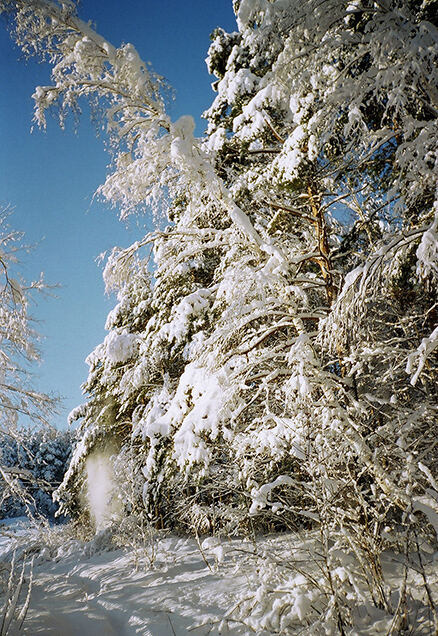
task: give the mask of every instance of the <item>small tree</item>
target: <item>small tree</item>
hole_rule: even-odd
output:
[[[32,321],[28,311],[30,297],[35,292],[41,292],[46,285],[41,278],[29,284],[15,276],[20,253],[26,249],[23,243],[23,234],[10,229],[7,222],[9,215],[4,211],[0,219],[0,265],[1,269],[0,308],[0,446],[7,451],[15,441],[19,446],[25,434],[23,427],[30,424],[48,426],[48,418],[53,412],[56,402],[52,397],[33,389],[30,366],[40,359],[37,347],[38,336],[32,326]],[[13,465],[0,454],[0,471],[2,487],[2,500],[8,496],[22,497],[26,501],[28,497],[20,482],[20,478],[33,480],[32,473],[17,464]]]

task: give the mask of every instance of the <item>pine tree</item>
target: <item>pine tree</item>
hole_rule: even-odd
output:
[[[407,554],[413,548],[412,537],[430,534],[436,502],[436,418],[437,146],[437,32],[435,2],[355,1],[242,0],[234,2],[239,32],[214,31],[208,61],[218,94],[207,114],[208,130],[203,141],[193,138],[194,122],[187,116],[172,124],[165,111],[159,78],[145,68],[130,44],[116,51],[76,17],[73,5],[45,3],[2,2],[3,7],[17,7],[17,40],[52,59],[54,86],[36,90],[37,119],[44,124],[44,109],[57,102],[62,112],[84,94],[109,101],[108,120],[116,154],[115,169],[99,192],[129,215],[140,205],[163,206],[169,225],[110,257],[105,276],[119,294],[119,306],[109,315],[107,338],[90,357],[89,401],[73,415],[82,419],[82,441],[60,493],[73,511],[87,456],[102,439],[117,443],[113,470],[134,475],[121,495],[128,512],[133,509],[158,523],[201,531],[243,532],[252,527],[318,527],[325,566],[322,586],[329,601],[315,622],[334,621],[341,634],[353,620],[354,595],[345,582],[339,554],[354,553],[375,605],[393,613],[380,559],[388,538],[404,542]],[[152,243],[156,268],[151,281],[141,249]],[[403,599],[394,614],[394,626],[403,621]]]
[[[54,522],[57,507],[52,498],[52,494],[62,481],[70,460],[74,437],[70,431],[58,431],[47,427],[31,431],[27,429],[16,431],[14,435],[1,435],[0,444],[0,460],[2,468],[13,480],[13,488],[4,483],[0,488],[0,518],[4,518],[28,515],[35,517],[49,519]]]

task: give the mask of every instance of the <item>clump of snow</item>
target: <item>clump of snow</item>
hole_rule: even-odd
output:
[[[297,177],[299,168],[305,156],[305,152],[303,149],[304,141],[306,138],[306,133],[305,129],[302,125],[298,125],[286,141],[283,149],[276,162],[276,166],[281,172],[286,180],[292,180]]]
[[[193,150],[193,135],[195,128],[195,124],[193,118],[187,115],[184,115],[177,120],[172,126],[173,139],[170,148],[170,156],[177,164],[185,162],[192,154]]]
[[[169,322],[160,329],[159,336],[168,341],[178,343],[182,341],[189,330],[191,322],[198,320],[209,307],[211,300],[210,300],[216,289],[216,288],[202,288],[186,296],[173,308],[171,317]]]
[[[271,492],[276,487],[283,485],[293,485],[294,483],[293,479],[287,475],[279,475],[273,482],[265,484],[259,488],[252,489],[252,504],[249,513],[252,515],[257,514],[257,512],[268,505]]]
[[[176,391],[172,398],[165,392],[167,400],[163,400],[163,394],[155,396],[152,408],[146,417],[139,423],[144,439],[149,438],[153,447],[159,437],[169,435],[170,431],[175,431],[174,442],[174,459],[183,471],[195,463],[207,466],[210,460],[211,450],[205,441],[205,435],[214,441],[220,433],[227,435],[227,431],[223,424],[226,419],[228,412],[225,407],[227,400],[226,389],[227,383],[225,374],[213,374],[193,363],[189,363],[181,377]],[[146,478],[153,463],[150,458],[145,471]]]
[[[438,276],[438,203],[435,203],[435,217],[432,224],[427,231],[423,234],[422,239],[416,253],[418,261],[417,270],[417,275],[426,277],[432,274],[432,273]]]
[[[348,291],[352,288],[356,281],[363,273],[363,267],[357,267],[348,273],[345,278],[344,284],[341,291],[337,301],[341,301],[346,295]]]
[[[106,337],[104,341],[108,358],[114,364],[126,362],[134,353],[138,338],[134,334],[130,334],[125,330],[121,333],[114,331],[110,332]]]
[[[410,382],[412,386],[415,386],[422,371],[427,359],[438,346],[438,327],[436,327],[429,337],[423,338],[417,350],[410,354],[408,357],[406,368],[406,373],[412,374]],[[416,370],[414,370],[416,366]]]
[[[205,342],[206,337],[204,331],[199,331],[201,332],[196,333],[190,342],[188,342],[183,351],[183,360],[190,361],[196,357],[200,353]]]

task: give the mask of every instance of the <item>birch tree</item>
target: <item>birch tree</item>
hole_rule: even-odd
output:
[[[0,293],[0,451],[15,441],[19,444],[23,436],[23,426],[48,426],[48,419],[54,410],[56,402],[53,398],[34,389],[31,369],[40,359],[38,348],[38,335],[34,329],[29,311],[29,303],[32,296],[44,289],[45,284],[42,278],[29,283],[19,278],[18,259],[26,249],[23,240],[23,234],[10,228],[8,224],[10,214],[5,210],[0,217],[0,266],[1,270]],[[20,484],[20,477],[32,480],[32,475],[5,461],[0,452],[1,498],[13,496],[27,500],[26,495]]]

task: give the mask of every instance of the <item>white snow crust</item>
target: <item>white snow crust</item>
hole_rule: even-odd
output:
[[[0,529],[0,552],[1,584],[5,583],[14,550],[18,563],[29,553],[34,553],[33,580],[29,608],[22,633],[29,636],[40,634],[55,636],[181,636],[194,633],[201,636],[225,634],[314,634],[304,627],[315,618],[324,599],[321,552],[317,533],[272,535],[254,541],[209,537],[199,541],[153,532],[141,542],[120,549],[113,545],[114,530],[101,532],[90,542],[73,539],[68,527],[57,527],[42,534],[23,520],[2,521]],[[373,606],[353,555],[339,553],[332,574],[335,583],[349,584],[363,601],[355,616],[355,627],[347,634],[359,636],[383,636],[390,628],[392,617]],[[388,550],[383,559],[384,578],[395,590],[400,584],[404,568],[400,556]],[[407,573],[415,596],[409,602],[414,606],[420,627],[427,613],[420,573],[412,569]],[[435,595],[438,589],[438,577],[435,566],[438,553],[432,554],[425,565],[431,591]],[[335,621],[325,624],[325,634],[337,634]],[[418,502],[416,509],[430,515],[432,509],[424,502]],[[310,583],[316,580],[322,589]]]

